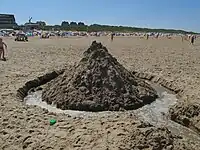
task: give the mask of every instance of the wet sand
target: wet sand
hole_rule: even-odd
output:
[[[1,149],[88,149],[119,149],[126,146],[131,141],[126,141],[130,136],[131,131],[135,130],[140,122],[133,116],[118,116],[111,118],[98,118],[91,120],[71,117],[60,114],[54,114],[46,111],[41,108],[32,106],[27,106],[20,102],[16,96],[16,90],[22,86],[26,82],[55,69],[63,68],[63,66],[72,64],[79,61],[83,52],[91,43],[95,39],[103,43],[118,60],[121,63],[130,70],[134,70],[141,72],[151,73],[164,78],[169,81],[172,81],[185,91],[180,100],[186,103],[197,102],[200,100],[200,50],[200,40],[197,40],[195,46],[189,45],[187,41],[182,42],[181,38],[171,39],[149,39],[148,41],[143,39],[130,37],[118,37],[111,43],[108,37],[92,37],[84,38],[67,38],[63,39],[59,38],[49,39],[30,38],[29,43],[16,42],[12,39],[8,38],[4,41],[9,45],[7,62],[0,61],[0,105],[0,139]],[[49,119],[55,118],[58,122],[53,126],[49,126]]]

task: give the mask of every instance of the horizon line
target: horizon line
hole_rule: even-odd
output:
[[[74,22],[78,23],[80,22],[84,23],[84,25],[88,26],[95,25],[107,26],[122,27],[126,27],[135,28],[144,29],[159,30],[174,30],[178,31],[191,32],[200,34],[200,32],[190,30],[178,28],[162,28],[146,27],[138,26],[124,25],[114,24],[116,25],[112,24],[105,24],[97,23],[85,24],[85,23],[81,21],[67,21],[65,22],[71,23],[69,22]],[[45,22],[46,24],[46,26],[57,26],[55,25],[61,26],[61,23],[63,22],[66,20],[61,21],[61,22],[60,24],[53,24],[49,24],[43,20],[44,21],[40,20],[37,22],[42,21],[40,22]],[[21,25],[25,25],[25,23],[29,23],[27,22],[26,22],[23,24],[19,24]],[[30,22],[32,23],[36,23],[37,21],[35,22]]]

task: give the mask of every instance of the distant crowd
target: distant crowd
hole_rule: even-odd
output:
[[[63,36],[61,37],[70,36],[134,36],[145,37],[148,39],[149,37],[153,37],[157,38],[162,37],[168,37],[169,39],[174,36],[183,36],[183,37],[187,36],[189,37],[193,35],[174,34],[170,33],[158,33],[152,32],[148,33],[140,32],[120,32],[109,32],[105,31],[99,32],[94,32],[76,31],[51,31],[35,30],[37,29],[24,31],[19,30],[5,29],[1,29],[0,32],[0,36],[15,36],[18,34],[24,34],[27,36],[42,36],[43,34],[47,34],[50,36]]]
[[[3,41],[1,37],[10,37],[14,36],[23,35],[26,37],[36,36],[40,36],[42,38],[48,38],[51,36],[65,37],[74,36],[110,36],[112,42],[114,39],[114,37],[119,36],[134,36],[142,38],[145,38],[147,41],[150,37],[153,38],[157,39],[160,37],[167,37],[168,39],[172,39],[173,37],[177,37],[177,36],[181,37],[182,42],[187,41],[191,43],[193,45],[196,39],[197,39],[197,35],[188,35],[180,34],[162,33],[142,33],[138,32],[130,33],[112,32],[87,32],[69,31],[50,31],[34,30],[30,30],[25,32],[23,31],[18,31],[10,29],[3,29],[5,30],[0,30],[0,59],[5,61],[6,60],[4,56],[5,54],[5,50],[7,47],[7,46]],[[26,41],[28,41],[27,39]]]

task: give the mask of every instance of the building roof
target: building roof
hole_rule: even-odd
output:
[[[12,14],[0,14],[0,16],[15,16]]]
[[[39,24],[35,23],[25,23],[25,26],[39,26]]]
[[[12,14],[0,14],[0,26],[1,30],[3,28],[14,28],[18,26],[16,22],[15,21],[15,16]]]

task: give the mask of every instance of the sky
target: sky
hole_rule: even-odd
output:
[[[189,31],[193,31],[200,32],[200,0],[0,0],[0,13],[5,13],[14,14],[18,24],[23,24],[28,21],[29,17],[33,18],[32,22],[40,20],[44,21],[48,24],[61,24],[62,21],[81,21],[87,24],[98,24],[117,25],[121,25],[139,27],[157,28],[178,29],[183,29]]]

